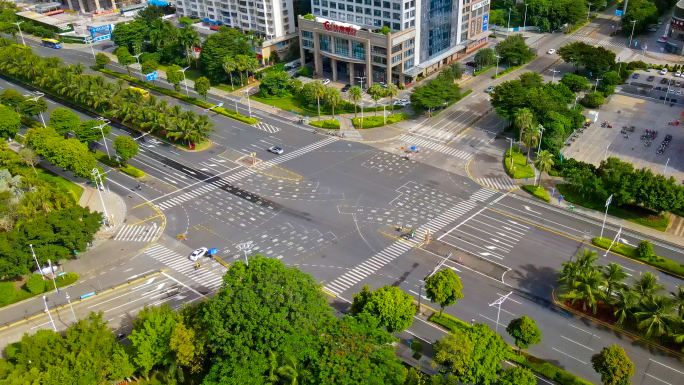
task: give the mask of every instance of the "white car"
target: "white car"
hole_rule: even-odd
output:
[[[196,261],[207,253],[208,249],[205,247],[203,247],[196,250],[192,253],[190,254],[189,259],[192,261]]]
[[[682,76],[682,72],[678,70],[678,71],[675,72],[674,76],[676,77],[680,77]]]
[[[157,144],[156,145],[162,144],[162,142],[156,139],[152,138],[147,140],[149,141],[149,142],[153,144]]]
[[[555,49],[551,49],[546,52],[549,54],[555,54],[556,52],[556,50]]]
[[[40,272],[37,268],[34,272],[33,270],[33,274],[40,274],[45,275],[57,272],[58,270],[58,266],[53,264],[52,267],[52,271],[49,265],[42,268],[41,268]]]
[[[668,69],[664,69],[664,68],[660,70],[659,73],[661,75],[666,75],[668,71],[666,70]]]
[[[274,153],[278,155],[282,155],[284,151],[282,148],[275,146],[268,148],[268,151]]]
[[[667,39],[666,37],[662,37],[658,39],[657,42],[660,43],[664,43],[668,40]]]
[[[385,88],[387,87],[387,83],[383,82],[377,82],[377,83],[380,87]]]
[[[330,79],[325,79],[321,82],[325,85],[327,85],[331,83]]]

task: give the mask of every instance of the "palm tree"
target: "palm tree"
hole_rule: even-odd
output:
[[[576,252],[569,262],[562,263],[563,268],[559,272],[562,276],[556,281],[563,284],[562,289],[564,291],[570,291],[575,288],[578,281],[581,277],[598,270],[595,263],[598,259],[597,251],[586,248]]]
[[[393,104],[393,98],[397,95],[399,90],[397,86],[393,83],[390,83],[385,90],[385,96],[390,98],[391,104]]]
[[[269,349],[268,354],[268,363],[269,367],[268,372],[264,377],[265,382],[269,384],[277,384],[279,380],[277,373],[278,368],[280,365],[280,358],[278,353],[274,352]]]
[[[33,169],[35,174],[37,175],[37,172],[35,168],[35,165],[39,163],[40,159],[41,158],[37,155],[35,153],[32,149],[28,148],[24,148],[24,149],[19,150],[18,155],[22,162],[23,162],[27,165],[30,165]]]
[[[357,116],[357,104],[362,98],[362,93],[361,88],[357,86],[354,86],[349,89],[348,93],[348,97],[349,101],[353,103],[355,108],[355,119]]]
[[[514,121],[514,125],[519,129],[520,133],[520,137],[519,141],[522,142],[523,132],[528,129],[532,126],[533,116],[531,110],[527,108],[522,108],[515,114]]]
[[[623,281],[629,276],[622,269],[620,265],[615,263],[610,263],[602,268],[603,272],[603,278],[605,279],[607,288],[606,295],[610,298],[615,289],[621,290],[624,286]]]
[[[377,106],[379,99],[383,97],[384,91],[382,87],[381,87],[377,84],[373,84],[368,91],[368,94],[370,94],[372,98],[375,102],[375,116],[377,116]]]
[[[179,31],[178,39],[179,43],[183,46],[186,54],[186,58],[188,62],[188,66],[192,65],[191,64],[190,55],[194,46],[199,46],[201,42],[199,33],[196,29],[189,25],[187,25]]]
[[[656,295],[665,288],[664,285],[660,285],[656,276],[650,272],[640,273],[640,278],[638,279],[634,278],[634,290],[639,296],[642,301],[648,298]]]
[[[256,58],[252,57],[250,59],[249,57],[245,63],[245,69],[247,73],[248,81],[248,85],[249,83],[249,74],[251,71],[252,75],[257,71],[260,66],[259,62]]]
[[[233,83],[232,72],[237,69],[237,64],[235,59],[229,56],[225,56],[222,62],[222,67],[227,74],[229,74],[231,83],[231,90],[233,87]]]
[[[673,299],[673,303],[677,308],[680,319],[684,320],[684,285],[679,284],[681,285],[677,285],[677,287],[678,291],[674,292],[670,292],[670,294]]]
[[[539,170],[540,174],[539,179],[539,186],[541,183],[541,174],[550,170],[554,164],[553,157],[551,153],[547,150],[543,150],[538,153],[537,157],[534,162],[535,167]]]
[[[538,126],[532,126],[521,132],[522,135],[521,140],[527,147],[526,164],[529,164],[529,157],[531,150],[538,142],[541,136],[541,133]]]
[[[242,71],[245,71],[247,66],[248,56],[244,55],[236,55],[235,58],[236,64],[236,68],[238,71],[240,75],[240,80],[241,88],[243,85]]]
[[[326,88],[324,84],[319,80],[314,80],[316,81],[311,82],[311,90],[313,94],[314,98],[315,96],[317,100],[318,112],[318,119],[320,122],[320,98],[324,97],[324,96],[326,92]]]
[[[326,91],[324,97],[325,102],[332,108],[332,118],[335,119],[334,114],[335,107],[342,101],[341,97],[340,92],[339,90],[335,88],[330,87],[326,89]]]
[[[581,274],[574,281],[574,287],[571,288],[570,291],[562,295],[562,299],[570,300],[573,305],[578,300],[582,302],[583,311],[586,311],[588,306],[592,307],[594,314],[597,312],[597,303],[605,298],[605,292],[601,289],[605,284],[603,277],[598,270],[592,270],[592,271]]]
[[[68,67],[72,69],[72,70],[75,75],[82,75],[85,69],[86,68],[84,64],[80,62],[79,61],[76,65],[72,65]]]
[[[310,376],[310,372],[305,368],[300,365],[295,357],[291,355],[284,357],[284,363],[277,370],[278,375],[282,377],[287,380],[290,385],[294,385],[303,384],[306,379]]]
[[[618,293],[618,298],[612,305],[616,308],[614,315],[618,318],[617,323],[621,324],[629,317],[627,316],[633,315],[633,311],[638,307],[639,302],[639,298],[637,294],[632,290],[620,290]]]
[[[639,322],[637,325],[639,329],[646,329],[646,336],[651,336],[655,331],[657,336],[672,332],[671,325],[676,323],[678,320],[674,313],[674,305],[670,298],[659,296],[651,296],[642,302],[642,311],[634,313]]]

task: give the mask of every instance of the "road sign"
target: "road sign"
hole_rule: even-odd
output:
[[[87,298],[96,294],[94,291],[89,293],[88,293],[81,296],[79,297],[82,299]]]
[[[623,12],[622,10],[616,10],[615,12],[615,16],[622,16]]]
[[[158,74],[156,71],[145,75],[147,80],[150,81],[150,80],[154,80],[158,79]]]
[[[218,103],[217,107],[222,107],[224,103],[223,102],[219,102],[221,103]]]

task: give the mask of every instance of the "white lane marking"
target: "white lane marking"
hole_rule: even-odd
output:
[[[590,350],[593,351],[593,348],[591,348],[582,344],[579,343],[566,337],[561,335],[561,338],[563,338],[578,345]]]
[[[579,362],[584,364],[587,365],[587,363],[563,352],[555,348],[551,348],[554,350],[560,353],[576,360]]]

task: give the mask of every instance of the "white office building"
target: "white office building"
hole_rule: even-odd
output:
[[[489,0],[311,0],[314,20],[299,18],[300,53],[303,63],[313,62],[316,73],[320,77],[331,73],[333,81],[345,81],[356,85],[355,77],[365,78],[364,88],[376,82],[387,82],[411,84],[419,74],[427,75],[487,44],[488,30]],[[378,32],[383,27],[388,27],[391,31],[386,35]]]

